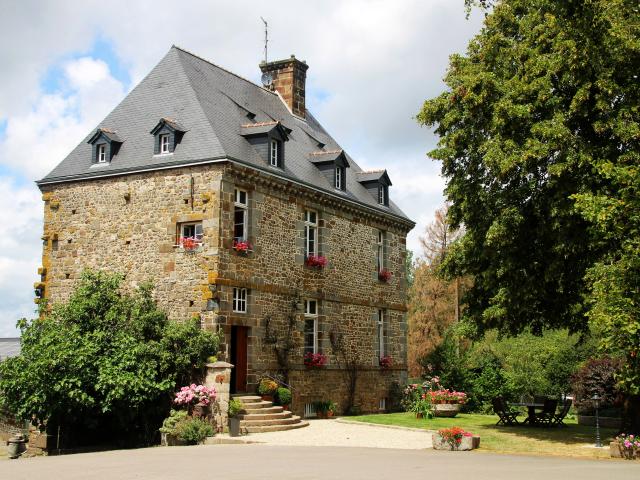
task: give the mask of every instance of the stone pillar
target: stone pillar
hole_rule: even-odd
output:
[[[231,369],[235,366],[226,362],[219,361],[214,363],[210,363],[206,365],[207,369],[205,384],[208,388],[215,387],[217,394],[216,405],[213,409],[213,414],[216,421],[218,433],[227,428],[228,420],[227,415],[230,396],[230,391]]]

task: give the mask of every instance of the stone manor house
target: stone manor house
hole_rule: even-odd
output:
[[[293,394],[292,410],[299,414],[314,400],[332,400],[342,407],[348,391],[344,367],[347,358],[359,367],[355,403],[363,412],[384,409],[392,381],[406,382],[406,323],[405,238],[414,225],[390,199],[391,180],[385,171],[363,171],[305,108],[306,63],[294,58],[261,64],[264,87],[253,83],[174,45],[160,62],[102,122],[52,171],[38,183],[44,202],[43,260],[36,295],[55,303],[66,299],[85,268],[124,272],[129,287],[152,279],[158,303],[176,320],[199,316],[203,328],[222,328],[226,337],[221,356],[234,365],[231,389],[236,392],[252,392],[263,374],[275,375],[286,362]],[[304,354],[326,354],[326,366],[312,369],[304,365]],[[336,355],[331,343],[340,337],[348,357]]]

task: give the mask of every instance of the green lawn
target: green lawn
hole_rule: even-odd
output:
[[[354,421],[434,430],[456,426],[481,436],[481,450],[502,453],[519,453],[566,456],[590,458],[609,458],[609,449],[598,449],[592,448],[595,443],[595,428],[577,425],[576,421],[571,419],[565,419],[566,428],[549,428],[518,426],[495,426],[499,417],[492,415],[460,414],[454,418],[416,419],[413,413],[395,413],[389,414],[364,415],[350,418]],[[607,445],[612,439],[616,432],[612,429],[601,429],[602,444]]]

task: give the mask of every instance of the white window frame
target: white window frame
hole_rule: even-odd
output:
[[[233,240],[239,242],[244,242],[248,240],[248,209],[249,195],[247,191],[242,189],[234,189],[234,204],[233,227]],[[241,237],[236,236],[236,225],[240,225],[240,223],[236,223],[236,213],[242,211],[242,217],[243,233]],[[244,202],[242,202],[242,194],[244,194]]]
[[[382,231],[383,230],[378,230],[377,235],[377,247],[376,258],[378,273],[380,273],[385,267],[385,240],[386,232]]]
[[[386,196],[387,198],[386,186],[381,184],[378,187],[378,203],[381,205],[386,205],[387,201]]]
[[[272,139],[270,142],[269,157],[270,165],[275,167],[279,167],[279,163],[278,159],[279,153],[279,144],[278,140]]]
[[[343,184],[344,180],[343,175],[344,171],[343,167],[337,166],[335,170],[335,188],[339,190],[343,190]]]
[[[200,221],[198,222],[185,222],[179,224],[179,238],[188,238],[192,235],[185,235],[185,227],[194,227],[194,233],[193,237],[198,244],[203,244],[203,229],[202,222]],[[180,247],[182,247],[181,241],[180,243]]]
[[[106,144],[101,144],[97,145],[97,163],[107,163],[106,154]]]
[[[160,154],[167,154],[171,153],[170,150],[170,135],[168,134],[161,134],[159,136],[160,150]]]
[[[377,327],[379,354],[379,359],[382,359],[386,354],[386,347],[384,335],[384,329],[385,319],[386,313],[384,309],[378,309],[377,314]]]
[[[305,257],[314,256],[318,255],[318,212],[314,210],[305,210],[304,216],[305,222],[304,226],[305,232]],[[314,215],[315,217],[315,221],[311,220]],[[312,235],[314,239],[311,239]],[[311,243],[313,246],[311,249]]]
[[[304,329],[303,333],[304,343],[303,347],[306,354],[308,352],[307,348],[308,346],[306,342],[307,330],[306,328],[307,322],[313,322],[313,342],[312,349],[311,353],[315,354],[319,353],[318,330],[318,304],[317,300],[313,299],[307,299],[304,303],[305,307],[304,320]]]
[[[247,313],[248,293],[247,288],[243,288],[233,287],[233,293],[232,308],[234,313]]]

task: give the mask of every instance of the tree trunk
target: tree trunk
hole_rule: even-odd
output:
[[[640,435],[640,395],[630,395],[625,397],[623,414],[622,431],[625,433]]]

